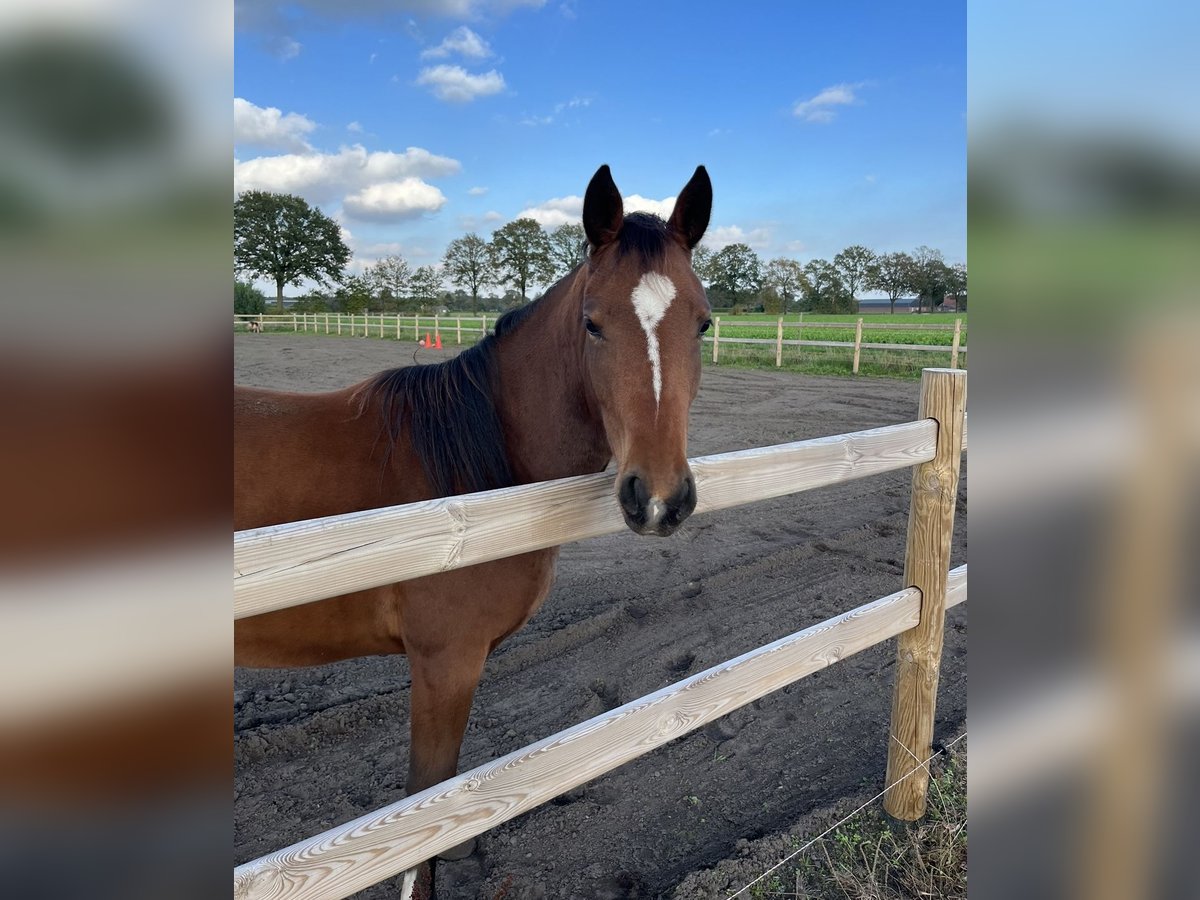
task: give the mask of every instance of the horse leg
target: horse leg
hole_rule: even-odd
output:
[[[411,731],[409,771],[406,786],[409,796],[454,776],[457,772],[459,753],[474,695],[490,647],[484,645],[474,648],[453,647],[434,654],[409,653],[412,678],[411,699]],[[440,853],[440,858],[449,860],[460,859],[470,854],[475,847],[475,838]]]

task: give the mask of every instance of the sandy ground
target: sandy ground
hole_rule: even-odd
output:
[[[910,473],[902,471],[689,519],[672,539],[640,538],[628,532],[563,547],[554,591],[530,623],[492,654],[477,693],[460,763],[467,769],[691,674],[901,587]],[[737,855],[738,843],[783,831],[813,811],[882,785],[895,644],[891,641],[830,667],[485,834],[474,856],[438,867],[440,898],[634,898],[667,896],[689,875]],[[235,862],[246,861],[401,798],[407,762],[408,672],[405,658],[368,659],[298,670],[238,670],[235,685]],[[692,415],[689,456],[775,444],[913,420],[919,385],[909,381],[818,377],[706,367]],[[344,386],[385,368],[413,363],[413,345],[373,340],[295,335],[237,335],[234,376],[239,384],[314,391]],[[935,740],[950,740],[961,731],[966,715],[966,608],[964,603],[948,614]],[[964,460],[952,565],[966,563],[966,464]],[[360,893],[363,898],[394,898],[394,882]],[[419,352],[420,363],[454,355],[449,349]]]

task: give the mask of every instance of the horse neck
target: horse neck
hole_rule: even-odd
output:
[[[585,335],[580,316],[583,276],[580,268],[557,283],[539,300],[527,320],[497,342],[497,361],[501,388],[497,402],[513,474],[519,482],[537,481],[602,471],[612,456],[599,415],[588,395],[582,364]]]

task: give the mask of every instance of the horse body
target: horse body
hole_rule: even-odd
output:
[[[618,461],[618,501],[633,531],[669,535],[695,506],[695,491],[686,460],[687,413],[699,381],[699,338],[709,306],[690,266],[690,252],[707,225],[712,192],[702,167],[682,193],[670,223],[624,217],[619,196],[605,166],[590,183],[583,216],[592,255],[535,303],[501,318],[494,335],[444,364],[391,371],[341,391],[307,395],[243,388],[235,390],[235,529],[242,529],[412,502],[464,492],[601,471],[613,457]],[[310,665],[365,655],[405,653],[412,673],[409,793],[453,777],[472,699],[488,653],[531,618],[551,589],[557,547],[241,619],[235,625],[235,662],[253,667]]]

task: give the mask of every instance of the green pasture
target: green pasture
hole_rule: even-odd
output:
[[[833,322],[854,324],[860,316],[864,321],[864,325],[875,324],[928,325],[932,324],[953,325],[956,318],[961,318],[965,329],[968,316],[966,311],[959,313],[952,312],[938,313],[895,313],[829,314],[803,313],[803,322]],[[736,315],[726,310],[715,309],[713,313],[714,317],[720,316],[723,327],[726,323],[743,322],[776,322],[779,316],[765,313],[748,313]],[[800,314],[791,313],[784,315],[785,325],[799,321]]]

